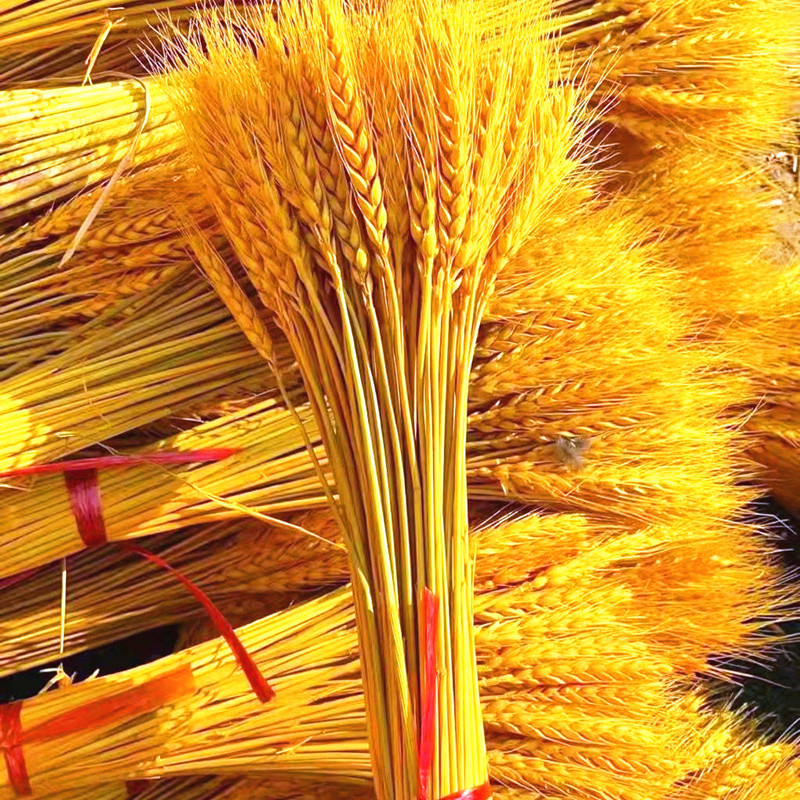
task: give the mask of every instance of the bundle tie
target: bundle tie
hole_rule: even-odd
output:
[[[62,713],[23,732],[21,721],[21,713],[24,702],[18,701],[0,706],[0,748],[3,752],[9,783],[17,796],[30,796],[32,792],[23,750],[23,744],[45,741],[80,730],[84,730],[111,725],[122,720],[152,712],[178,698],[192,693],[195,689],[194,677],[190,665],[185,664],[180,667],[141,685],[129,688],[111,696],[94,700]]]
[[[79,535],[87,548],[94,548],[109,542],[104,520],[99,482],[99,469],[133,466],[140,464],[178,464],[220,461],[238,452],[228,447],[192,451],[129,455],[116,455],[29,466],[0,474],[0,478],[17,477],[38,474],[62,474]],[[173,574],[201,604],[219,633],[226,641],[255,694],[262,703],[274,698],[275,693],[236,634],[233,627],[209,597],[192,581],[160,557],[139,546],[123,541],[116,544]]]
[[[424,657],[420,728],[418,748],[418,800],[430,800],[430,782],[432,769],[438,684],[437,673],[437,655],[439,598],[426,586],[422,595],[422,614],[423,618],[422,639],[422,648]],[[492,796],[491,787],[488,781],[482,785],[449,794],[438,800],[487,800]]]

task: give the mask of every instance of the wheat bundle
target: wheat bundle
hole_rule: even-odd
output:
[[[153,714],[122,720],[104,730],[99,719],[94,722],[94,734],[72,728],[54,740],[37,742],[34,734],[23,744],[31,783],[41,793],[104,782],[194,773],[248,771],[329,780],[368,781],[370,772],[352,605],[346,590],[285,611],[240,630],[242,639],[275,688],[276,698],[262,706],[248,691],[246,682],[216,641],[126,673],[100,678],[22,703],[23,732],[40,721],[133,684],[145,687],[157,676],[182,674],[190,664],[195,693],[178,697]],[[666,678],[671,669],[642,642],[631,636],[624,621],[616,620],[606,584],[599,582],[600,596],[589,593],[567,606],[550,604],[533,617],[520,608],[536,589],[519,587],[506,601],[506,592],[487,594],[478,603],[478,619],[489,623],[475,630],[485,695],[484,714],[489,735],[491,770],[499,780],[527,781],[529,786],[563,788],[577,786],[595,798],[612,788],[630,798],[656,797],[678,777],[677,746],[685,735],[685,720],[668,712],[673,700]],[[541,636],[540,655],[530,663],[518,646],[521,637],[529,643]],[[528,687],[524,696],[505,689],[505,685]],[[107,759],[107,747],[114,741],[114,760]],[[6,784],[0,797],[12,797]],[[588,756],[585,742],[595,742]]]
[[[470,415],[471,440],[468,462],[471,495],[531,500],[542,509],[594,512],[612,519],[644,524],[656,518],[677,519],[688,513],[683,500],[691,494],[701,499],[692,513],[705,520],[733,517],[751,492],[734,487],[728,433],[707,409],[708,396],[701,384],[694,388],[686,374],[656,381],[651,393],[638,387],[642,372],[615,389],[599,416],[593,409],[603,405],[603,383],[582,380],[579,364],[577,375],[547,390],[507,398],[499,405]],[[140,465],[130,469],[102,471],[99,477],[109,540],[168,531],[188,524],[244,514],[244,506],[266,515],[324,503],[324,495],[299,431],[292,425],[290,413],[268,399],[164,439],[143,452],[189,451],[206,448],[232,447],[240,450],[222,465],[183,467],[168,472],[154,465]],[[16,534],[2,542],[3,576],[44,564],[82,548],[63,478],[55,474],[5,479],[13,486],[25,486],[25,493],[9,488],[4,491],[3,520]],[[681,460],[669,451],[681,442],[694,461],[694,485],[681,488]],[[667,414],[684,415],[689,408],[693,412],[670,437]],[[592,445],[587,453],[572,453],[567,443],[589,438]],[[687,363],[685,358],[662,359],[664,372]],[[73,419],[87,419],[82,405],[72,407]],[[610,495],[619,502],[609,510],[602,502]],[[634,416],[630,410],[646,403],[644,416]],[[308,427],[311,420],[306,406],[299,410]],[[663,400],[675,396],[674,408]],[[636,455],[642,465],[631,462]]]
[[[682,743],[681,764],[684,773],[664,796],[669,800],[754,800],[758,798],[782,800],[795,797],[800,783],[796,746],[783,742],[767,742],[753,733],[751,726],[738,715],[698,707],[705,701],[701,694],[693,693],[681,701],[682,711],[687,717],[687,739]],[[370,790],[325,782],[308,782],[295,779],[271,779],[267,782],[256,778],[195,777],[144,782],[137,786],[139,800],[213,800],[316,800],[357,796],[365,800],[374,795]],[[509,800],[552,800],[556,797],[577,800],[588,796],[567,790],[552,794],[533,789],[495,787],[494,796]],[[96,800],[128,800],[131,794],[121,783],[91,789]],[[59,793],[56,800],[78,800],[78,793]],[[608,797],[620,797],[615,792]]]
[[[10,0],[3,5],[3,15],[0,21],[0,86],[14,86],[40,79],[50,79],[63,75],[75,78],[86,74],[87,66],[93,66],[94,72],[111,69],[141,72],[135,50],[131,46],[165,13],[176,21],[186,18],[199,4],[194,0],[161,0],[157,2],[134,0],[122,6],[108,0],[86,3],[64,3],[57,0],[37,0],[27,3]]]
[[[266,14],[251,21],[252,47],[240,43],[221,19],[199,26],[199,37],[179,41],[172,93],[186,134],[189,159],[212,178],[203,184],[223,229],[264,305],[272,310],[295,355],[339,492],[336,508],[350,559],[363,669],[373,772],[378,798],[475,791],[485,783],[484,749],[471,628],[472,569],[467,534],[465,443],[468,379],[477,328],[494,280],[548,201],[575,172],[572,91],[549,87],[556,74],[553,51],[538,37],[518,40],[491,65],[480,57],[481,30],[467,8],[436,3],[396,3],[373,15],[344,12],[336,3],[320,2],[305,8],[285,7],[276,21]],[[195,254],[245,331],[251,324],[241,290],[224,263],[195,246]]]
[[[210,299],[204,288],[191,284],[183,286],[185,275],[180,273],[160,289],[123,301],[105,314],[70,332],[68,345],[62,340],[36,348],[28,340],[1,386],[5,422],[0,443],[0,470],[4,471],[57,458],[163,416],[239,379],[245,381],[258,373],[259,360],[227,318],[226,311]],[[8,358],[16,352],[14,338],[5,338]],[[176,338],[165,341],[162,333],[167,325]],[[50,348],[56,351],[48,358]]]
[[[474,367],[468,460],[471,495],[524,499],[546,509],[591,512],[640,524],[695,513],[706,519],[734,517],[751,493],[732,485],[738,469],[730,451],[731,437],[719,415],[726,406],[740,404],[748,397],[727,393],[697,375],[714,364],[715,352],[697,348],[691,351],[672,339],[686,330],[644,277],[646,268],[639,260],[605,259],[603,249],[575,266],[568,260],[539,258],[534,249],[510,275],[491,308],[508,311],[513,303],[518,315],[483,325]],[[197,521],[242,513],[229,502],[246,504],[265,514],[323,500],[299,431],[288,424],[289,415],[267,400],[164,440],[149,450],[187,450],[224,445],[242,449],[224,468],[202,467],[168,475],[152,466],[100,475],[110,539],[165,531]],[[6,491],[5,518],[17,534],[3,544],[7,574],[42,564],[80,547],[67,494],[58,475],[11,481],[30,490],[24,494]],[[50,438],[37,455],[46,455],[52,443],[60,454],[104,436],[113,409],[123,431],[136,425],[138,408],[110,385],[100,387],[107,398],[101,431],[88,423],[83,404],[56,405],[64,429],[85,425],[87,438],[78,441]],[[661,334],[645,326],[640,334],[631,325],[641,303],[651,301]],[[575,252],[591,255],[599,234],[583,235],[578,224],[574,228]],[[53,363],[67,363],[74,351],[68,348],[59,360],[43,362],[40,373]],[[693,484],[684,483],[684,463],[693,462]],[[113,342],[99,333],[94,341],[105,352]],[[153,360],[150,380],[153,384],[164,364]],[[169,405],[155,402],[151,419],[162,415]],[[118,363],[128,344],[108,356]],[[617,242],[612,228],[606,228],[605,240]],[[518,280],[526,285],[525,291],[510,291]],[[213,498],[223,496],[230,504],[216,505]],[[123,323],[119,335],[136,327]]]
[[[755,167],[744,168],[735,160],[689,148],[678,148],[648,160],[647,171],[635,178],[632,197],[663,243],[664,254],[684,278],[683,301],[697,321],[699,335],[718,344],[721,368],[740,381],[740,404],[745,410],[745,428],[749,432],[748,455],[767,468],[761,475],[773,492],[792,509],[799,466],[797,433],[800,423],[797,415],[798,277],[798,265],[787,260],[774,248],[775,230],[780,218],[775,193],[762,170]],[[664,190],[673,198],[669,205],[661,202]]]
[[[737,2],[682,0],[663,2],[608,2],[584,3],[578,0],[560,3],[561,45],[574,48],[576,60],[600,83],[595,101],[607,107],[603,118],[651,144],[672,144],[680,137],[742,152],[765,149],[775,142],[785,140],[795,95],[790,83],[790,65],[795,59],[799,41],[794,21],[800,11],[797,0],[787,0],[766,5],[756,0]]]
[[[243,515],[249,506],[253,513],[267,514],[306,507],[325,502],[325,496],[311,461],[294,426],[295,416],[269,399],[221,421],[209,422],[144,449],[141,453],[184,452],[207,448],[231,448],[239,451],[225,459],[224,467],[219,463],[192,465],[168,470],[156,464],[139,463],[127,469],[100,470],[99,481],[105,520],[105,539],[112,540],[168,531],[190,524]],[[6,488],[2,512],[4,521],[15,534],[0,543],[4,561],[2,575],[6,576],[42,565],[86,547],[78,531],[70,494],[65,489],[63,475],[51,474],[13,480],[33,491]],[[302,407],[296,413],[310,426],[310,413]]]
[[[755,733],[753,723],[742,715],[713,707],[703,691],[693,691],[683,697],[671,711],[683,717],[685,735],[678,758],[683,775],[662,795],[667,800],[754,800],[758,798],[782,800],[795,797],[800,781],[796,745],[781,741],[770,741]],[[369,790],[350,785],[288,778],[271,779],[267,782],[256,777],[194,777],[134,783],[140,800],[210,800],[220,798],[231,800],[318,800],[356,795],[367,800],[375,795]],[[531,788],[496,786],[493,794],[505,800],[553,800],[560,798],[583,800],[590,796],[578,790],[556,790],[556,794]],[[121,783],[91,789],[96,800],[128,800],[132,794]],[[78,800],[78,793],[58,793],[57,800]],[[607,797],[626,797],[622,794],[612,791]]]
[[[499,522],[476,532],[476,586],[482,592],[536,578],[540,591],[548,586],[547,603],[568,605],[584,594],[597,593],[597,579],[610,581],[612,603],[622,602],[613,587],[627,586],[629,608],[624,613],[630,630],[648,638],[678,671],[708,670],[707,656],[753,655],[775,640],[761,632],[782,613],[791,593],[780,588],[779,573],[756,534],[746,527],[652,529],[636,535],[578,515],[560,514]],[[302,530],[272,529],[255,522],[232,528],[228,525],[169,537],[156,551],[212,596],[232,620],[244,623],[263,615],[258,610],[346,580],[347,566],[344,552],[335,545],[340,538],[326,510],[294,514],[289,519]],[[173,578],[121,552],[104,550],[79,556],[70,566],[64,634],[65,654],[110,642],[125,635],[200,614],[201,609]],[[48,569],[4,590],[4,607],[0,620],[0,670],[9,672],[46,662],[59,656],[61,575]],[[207,623],[194,624],[186,635],[208,638],[218,635]],[[713,591],[715,603],[704,601]]]
[[[137,167],[141,168],[178,152],[182,144],[177,124],[170,114],[168,104],[157,81],[117,80],[90,86],[50,89],[20,89],[0,92],[0,106],[4,111],[0,125],[0,167],[4,202],[0,214],[0,224],[6,226],[27,214],[111,177],[120,161],[135,150]]]

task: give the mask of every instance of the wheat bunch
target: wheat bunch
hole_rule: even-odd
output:
[[[338,488],[337,508],[354,575],[377,796],[412,796],[418,789],[417,737],[429,679],[423,679],[421,597],[426,589],[442,602],[436,704],[437,732],[431,771],[432,791],[439,796],[483,784],[484,770],[470,626],[471,568],[466,536],[466,475],[464,449],[468,374],[477,327],[494,279],[572,169],[572,91],[548,91],[553,59],[543,41],[513,45],[492,67],[479,58],[480,29],[461,6],[399,4],[376,15],[343,14],[336,4],[323,2],[303,10],[287,8],[277,21],[265,15],[249,22],[255,50],[237,44],[222,20],[202,25],[203,49],[191,38],[180,43],[184,60],[174,79],[172,91],[194,163],[211,177],[204,185],[225,233],[263,302],[274,313],[296,356]]]
[[[782,616],[792,592],[782,588],[780,574],[756,532],[741,526],[709,529],[684,526],[651,529],[636,534],[577,515],[557,515],[502,520],[473,534],[477,552],[476,585],[481,592],[517,585],[533,578],[537,592],[534,606],[528,588],[521,590],[526,602],[509,594],[508,608],[490,621],[507,620],[510,627],[522,625],[522,639],[514,648],[518,662],[524,658],[554,676],[564,645],[547,650],[540,642],[526,644],[523,631],[539,631],[541,624],[523,619],[532,612],[541,615],[569,608],[591,595],[595,606],[617,607],[627,622],[629,635],[646,637],[682,673],[708,670],[707,655],[753,655],[776,641],[764,634],[773,620]],[[241,617],[243,593],[253,593],[257,603],[271,604],[345,581],[347,574],[346,558],[327,510],[291,514],[289,519],[299,530],[273,529],[256,522],[183,532],[166,540],[157,550],[242,622],[260,617],[257,605],[249,618]],[[201,611],[173,578],[118,551],[101,550],[79,556],[69,567],[65,652],[69,654]],[[44,570],[4,590],[4,611],[0,618],[3,643],[0,659],[3,671],[13,671],[50,660],[57,656],[60,628],[60,570]],[[608,670],[608,660],[639,651],[611,638],[605,644],[610,649],[591,651],[593,669]],[[572,623],[575,640],[594,627],[595,609]],[[199,624],[206,638],[216,634],[208,625]],[[704,602],[713,591],[715,603]],[[570,689],[563,693],[577,701]]]
[[[95,72],[112,69],[141,72],[137,57],[130,47],[165,13],[177,22],[186,18],[198,4],[195,0],[162,0],[156,3],[134,0],[121,7],[105,0],[88,4],[65,4],[52,0],[39,0],[27,4],[10,0],[3,6],[3,16],[0,22],[0,48],[3,54],[0,64],[0,86],[17,86],[41,78],[50,80],[62,75],[74,78],[85,75],[89,61]],[[46,60],[42,55],[43,50],[48,51]]]
[[[260,362],[219,304],[212,300],[202,286],[184,285],[185,272],[179,273],[158,290],[145,292],[117,304],[104,314],[44,346],[27,340],[11,369],[7,370],[0,391],[6,421],[0,443],[0,471],[57,458],[180,409],[235,380],[249,381]],[[13,338],[2,343],[16,353]],[[175,338],[164,340],[166,328]]]
[[[0,106],[4,110],[0,127],[0,167],[2,174],[0,185],[4,200],[0,215],[0,225],[8,227],[35,211],[111,177],[120,161],[135,150],[137,167],[141,168],[179,152],[181,143],[178,126],[170,112],[168,103],[158,83],[153,81],[117,80],[92,86],[51,89],[20,89],[0,92]]]
[[[678,713],[683,719],[686,735],[682,748],[680,761],[684,774],[664,795],[670,800],[750,800],[767,797],[781,800],[795,797],[799,781],[796,759],[796,748],[788,743],[769,743],[754,735],[750,726],[738,715],[708,707],[703,693],[693,692],[683,698],[670,713]],[[272,780],[267,783],[256,778],[201,777],[144,782],[140,800],[209,800],[223,797],[231,800],[308,800],[364,793],[365,800],[372,792],[351,785],[301,781],[295,778]],[[496,786],[493,795],[508,800],[549,800],[554,797],[584,799],[589,795],[566,789],[554,795],[546,791]],[[128,794],[121,783],[92,789],[97,800],[127,800]],[[58,793],[57,800],[78,800],[78,794]],[[610,797],[623,797],[612,790]]]
[[[668,304],[671,293],[638,257],[611,259],[599,238],[621,246],[630,240],[613,232],[626,230],[625,217],[603,234],[588,232],[595,213],[538,228],[544,243],[563,239],[568,221],[572,225],[577,263],[562,262],[562,250],[547,251],[529,247],[505,270],[494,308],[509,312],[513,301],[520,314],[485,324],[479,336],[472,395],[473,411],[468,418],[470,494],[526,500],[546,509],[593,512],[638,525],[658,519],[670,520],[696,513],[704,520],[733,518],[751,493],[732,484],[739,470],[731,448],[732,435],[719,416],[724,407],[744,403],[750,395],[707,381],[702,374],[716,364],[716,351],[710,347],[687,349],[682,340],[692,329]],[[303,437],[284,423],[288,413],[255,404],[161,443],[161,449],[193,449],[226,443],[245,448],[225,470],[230,479],[200,480],[200,488],[270,513],[323,498],[319,483],[312,480],[313,465],[302,451]],[[214,502],[186,484],[180,473],[167,479],[155,468],[101,476],[111,537],[159,532],[212,516],[237,514],[234,508],[214,507]],[[66,493],[58,476],[38,478],[31,493],[10,495],[7,505],[10,523],[27,534],[8,544],[7,562],[11,571],[56,557],[53,550],[41,551],[39,529],[51,531],[46,546],[64,554],[78,546]],[[111,383],[103,416],[116,412],[120,430],[130,429],[138,420],[129,397],[115,392]],[[99,334],[94,342],[104,355],[93,369],[100,374],[106,359],[117,361],[137,327],[121,322],[122,350]],[[640,352],[635,317],[643,303],[650,303],[662,337],[644,325]],[[60,414],[65,429],[86,423],[85,406],[68,402]],[[40,372],[73,357],[69,347],[59,358],[43,362]],[[256,445],[261,425],[265,438],[280,443],[280,450]],[[184,323],[169,315],[167,333],[178,336]],[[150,370],[149,382],[157,381],[164,364],[153,360]],[[267,463],[277,480],[266,484],[258,476]],[[685,462],[693,463],[694,482],[688,487],[684,479]],[[88,437],[81,442],[54,440],[63,454],[67,445],[92,442]],[[580,353],[594,352],[597,365],[586,365]],[[174,404],[170,402],[154,406],[153,419]],[[252,316],[251,342],[260,323]],[[247,487],[256,479],[260,489],[248,494]],[[170,496],[167,515],[158,510]],[[211,385],[202,402],[215,391]]]
[[[293,427],[294,416],[270,399],[222,421],[211,422],[162,441],[139,452],[150,453],[180,451],[222,447],[240,451],[221,463],[190,466],[168,471],[156,465],[138,465],[131,470],[106,470],[99,477],[108,538],[112,540],[172,530],[187,525],[251,513],[270,514],[299,509],[324,502],[324,492],[301,438]],[[61,475],[56,474],[10,480],[17,487],[6,489],[2,513],[5,523],[16,532],[14,538],[0,542],[5,561],[3,575],[10,575],[44,564],[82,549],[84,544],[76,535],[72,506]],[[300,408],[298,412],[305,424],[312,425],[308,409]],[[317,452],[317,458],[324,463],[324,454]],[[22,485],[34,491],[18,491]],[[42,537],[43,527],[50,533]]]

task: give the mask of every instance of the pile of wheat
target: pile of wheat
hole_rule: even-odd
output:
[[[765,154],[787,142],[797,90],[800,2],[754,0],[419,0],[127,3],[0,2],[0,670],[15,696],[21,673],[165,624],[179,627],[176,654],[89,681],[60,673],[55,689],[0,708],[0,800],[31,793],[60,800],[316,800],[345,797],[419,800],[656,800],[789,800],[800,788],[795,744],[718,699],[719,683],[740,681],[743,662],[769,659],[789,642],[782,623],[795,614],[797,590],[778,553],[784,544],[752,506],[765,493],[800,514],[800,262],[778,241],[782,199],[765,166]],[[122,468],[90,468],[81,495],[53,463],[119,453],[131,456]],[[183,581],[127,548],[133,539],[167,562]],[[87,549],[87,518],[109,543]],[[226,628],[236,626],[248,660]]]

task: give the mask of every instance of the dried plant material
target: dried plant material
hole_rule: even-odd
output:
[[[0,472],[54,459],[163,416],[183,404],[194,402],[211,390],[255,375],[260,361],[235,326],[228,321],[226,312],[200,285],[186,284],[184,271],[158,289],[124,301],[50,346],[32,347],[29,341],[18,355],[11,376],[3,374],[0,389],[6,422],[0,442]],[[13,339],[5,338],[2,344],[11,351],[5,356],[16,352]],[[174,336],[165,346],[164,335],[167,326]]]
[[[89,690],[99,696],[134,681],[145,680],[190,664],[197,688],[195,694],[165,707],[153,720],[143,718],[119,724],[113,733],[116,757],[111,762],[95,738],[74,730],[49,743],[35,760],[29,747],[30,780],[44,792],[59,790],[66,780],[74,788],[108,782],[207,772],[234,774],[241,771],[307,780],[336,780],[366,784],[370,779],[362,689],[359,674],[352,602],[344,590],[279,613],[239,630],[243,641],[277,690],[276,699],[263,706],[251,695],[229,652],[215,640],[127,673],[102,678],[26,702],[23,717],[47,719],[70,702],[79,703]],[[678,744],[689,734],[685,717],[666,713],[674,702],[669,681],[670,667],[642,643],[634,646],[624,621],[615,617],[612,605],[605,604],[595,619],[594,635],[609,642],[617,634],[632,647],[632,655],[622,654],[618,671],[608,662],[603,675],[585,672],[590,684],[585,686],[579,653],[591,651],[589,640],[575,648],[573,693],[559,694],[559,679],[542,674],[529,698],[492,692],[485,697],[490,769],[495,779],[506,780],[515,774],[536,788],[577,786],[594,798],[606,787],[619,785],[635,799],[660,797],[681,772]],[[504,617],[503,627],[493,623],[475,629],[478,659],[492,659],[497,668],[486,667],[482,685],[505,675],[518,675],[519,656],[510,648],[506,662],[503,648],[514,643],[513,630],[523,631],[523,621]],[[538,633],[526,632],[527,642],[541,636],[542,647],[568,642],[581,626],[577,618],[595,609],[591,593],[568,609],[552,609],[538,618]],[[480,616],[494,619],[516,601],[526,605],[526,592],[521,586],[506,599],[505,590],[482,596],[478,604]],[[157,720],[163,730],[181,727],[168,741],[152,736]],[[624,766],[626,758],[646,767],[647,780]],[[591,765],[580,760],[588,737],[595,753]],[[632,705],[618,703],[627,687]],[[641,713],[647,707],[663,709],[664,714]],[[0,797],[11,797],[0,777]],[[543,715],[552,717],[552,726],[540,724]],[[530,583],[527,592],[539,591]]]
[[[144,452],[195,450],[207,447],[230,447],[242,451],[227,459],[225,464],[192,465],[169,470],[153,465],[141,465],[130,469],[101,471],[100,480],[107,536],[111,540],[162,532],[190,524],[245,515],[249,510],[254,514],[273,514],[324,503],[324,492],[293,423],[294,415],[269,400],[223,422],[213,422],[174,436]],[[0,541],[5,566],[0,568],[1,575],[11,575],[81,550],[85,545],[76,535],[74,517],[62,476],[56,474],[6,481],[17,487],[4,489],[3,520],[16,531],[15,539]],[[312,424],[307,408],[299,411],[306,425]],[[52,535],[42,536],[43,524]],[[45,506],[40,505],[45,496],[48,500]],[[29,491],[18,491],[24,485]]]
[[[536,35],[521,37],[488,63],[481,56],[482,31],[467,6],[401,2],[364,14],[324,1],[304,7],[284,6],[276,21],[267,9],[238,21],[233,35],[226,16],[198,22],[197,35],[177,40],[173,53],[179,64],[168,85],[186,136],[188,157],[206,178],[203,189],[262,303],[273,312],[295,355],[339,493],[335,507],[350,558],[364,667],[371,750],[378,798],[415,797],[428,770],[434,797],[472,789],[485,783],[484,747],[477,696],[470,620],[472,567],[467,538],[465,442],[468,381],[475,336],[496,276],[516,253],[552,197],[575,178],[574,91],[553,84],[558,71],[552,49]],[[442,603],[435,691],[425,674],[422,597],[427,590]],[[428,695],[435,706],[436,730],[431,765],[419,761],[429,723],[422,721]]]
[[[157,82],[149,81],[144,84],[138,79],[99,83],[92,86],[49,89],[23,89],[0,92],[0,107],[4,108],[0,127],[0,188],[5,199],[0,214],[0,225],[8,226],[33,211],[43,208],[111,177],[120,161],[131,151],[131,140],[138,133],[148,105],[146,122],[138,138],[134,163],[140,168],[177,153],[182,148],[178,125],[171,117],[167,101]]]
[[[800,9],[796,0],[783,0],[766,6],[756,0],[741,2],[701,2],[690,0],[648,3],[633,2],[587,3],[566,1],[558,3],[560,15],[552,25],[560,30],[562,46],[573,49],[576,63],[585,62],[585,68],[600,84],[596,97],[607,121],[628,130],[649,143],[673,144],[678,137],[703,141],[715,147],[742,152],[765,148],[787,136],[794,91],[790,83],[791,66],[796,56],[799,34],[792,23]],[[489,8],[496,6],[502,15],[504,4],[489,2]]]

